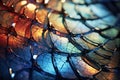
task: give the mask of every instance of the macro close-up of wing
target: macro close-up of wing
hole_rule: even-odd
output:
[[[120,49],[119,51],[120,45],[120,0],[0,0],[0,80],[120,80]]]

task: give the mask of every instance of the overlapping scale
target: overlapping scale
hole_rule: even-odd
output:
[[[73,4],[69,2],[67,3],[65,3],[64,2],[63,7],[65,11],[65,13],[66,13],[72,18],[80,19],[81,18],[77,13],[75,10],[75,4]]]
[[[88,32],[91,30],[81,22],[80,21],[76,21],[70,20],[69,18],[65,20],[68,27],[67,28],[70,32],[74,34],[78,34]]]
[[[86,77],[92,77],[92,75],[93,75],[99,72],[100,71],[92,67],[86,63],[80,58],[82,57],[72,57],[72,61],[74,65],[77,65],[75,66],[80,75]]]
[[[119,15],[120,11],[119,0],[111,1],[113,0],[105,0],[107,1],[101,0],[1,0],[0,7],[0,80],[7,80],[5,79],[13,80],[11,79],[20,80],[40,80],[38,79],[45,80],[119,80],[119,71],[120,73],[119,66],[119,52],[120,42],[119,33],[120,35]],[[3,71],[3,69],[6,70],[7,71]],[[4,77],[7,76],[8,78]]]
[[[82,52],[78,49],[71,43],[69,41],[67,38],[58,36],[52,33],[51,32],[51,37],[52,41],[54,44],[60,51],[68,53],[79,53]]]

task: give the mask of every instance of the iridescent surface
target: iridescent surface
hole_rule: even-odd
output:
[[[120,44],[120,5],[120,0],[0,0],[0,80],[120,80],[120,50],[119,52]]]

